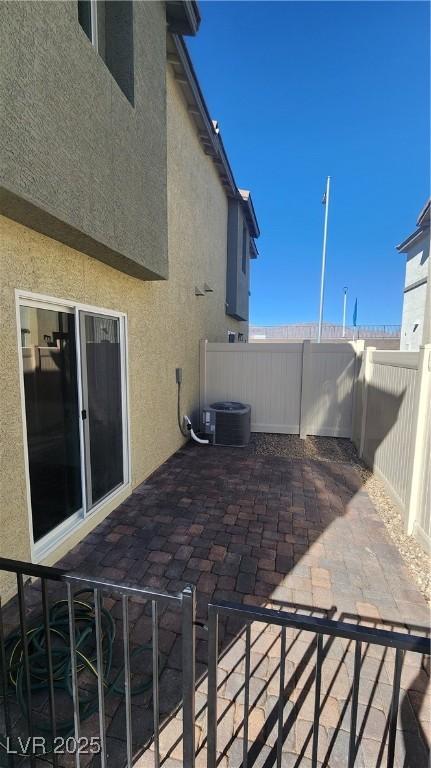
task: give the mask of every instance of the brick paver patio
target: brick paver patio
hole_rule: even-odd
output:
[[[429,623],[429,611],[365,491],[354,468],[349,464],[253,455],[253,451],[189,445],[177,453],[61,561],[61,565],[81,572],[178,593],[189,583],[197,586],[197,618],[205,623],[207,601],[220,599],[307,613],[422,634]],[[280,637],[277,628],[252,624],[249,748],[249,766],[275,766],[279,680]],[[314,694],[315,637],[308,633],[288,630],[285,686],[283,767],[310,767]],[[323,667],[318,764],[336,768],[347,765],[354,644],[336,639],[327,641]],[[385,764],[394,651],[364,646],[363,650],[357,731],[360,737],[355,765],[366,768]],[[220,625],[219,708],[218,746],[220,767],[231,768],[242,766],[242,737],[245,630],[239,621],[228,620]],[[397,767],[420,768],[427,765],[427,735],[430,729],[429,669],[421,659],[406,653],[402,674],[396,760]],[[179,768],[182,764],[180,693],[181,689],[181,651],[180,616],[170,610],[161,614],[159,635],[161,659],[160,695],[161,715],[165,721],[160,744],[164,768]],[[206,766],[206,678],[207,644],[205,628],[197,628],[197,766]],[[146,694],[136,697],[133,704],[133,730],[139,768],[153,765],[151,699]],[[106,701],[110,766],[125,764],[125,709],[118,696]],[[151,626],[148,604],[131,599],[132,643],[137,644],[150,640]],[[84,732],[97,732],[97,718],[84,724]],[[120,602],[108,601],[114,616],[120,617]],[[121,659],[121,632],[117,651]]]

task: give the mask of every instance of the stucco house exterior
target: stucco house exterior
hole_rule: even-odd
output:
[[[199,340],[228,341],[228,332],[247,338],[250,259],[258,255],[254,241],[260,234],[250,194],[238,189],[216,123],[211,120],[182,36],[197,33],[200,16],[195,2],[68,2],[1,3],[0,179],[1,415],[1,487],[0,554],[12,558],[51,564],[91,530],[184,441],[177,422],[176,367],[182,367],[182,411],[196,418],[199,401]]]
[[[403,241],[397,248],[398,252],[406,255],[406,264],[400,347],[404,351],[417,351],[422,344],[428,343],[431,339],[431,306],[430,293],[431,275],[430,258],[430,213],[431,199],[429,199],[422,209],[417,220],[417,229]]]

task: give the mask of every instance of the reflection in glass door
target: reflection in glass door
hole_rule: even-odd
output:
[[[76,351],[74,314],[66,310],[60,311],[31,306],[21,306],[21,349],[23,369],[29,470],[34,542],[38,541],[61,523],[82,508]]]
[[[32,522],[34,543],[38,543],[37,552],[43,552],[68,531],[99,503],[128,481],[127,418],[125,380],[124,318],[54,303],[21,298],[20,303],[20,329]]]
[[[84,416],[86,481],[87,503],[89,509],[124,482],[123,459],[122,375],[121,368],[120,325],[119,318],[84,312],[80,312],[80,318]]]

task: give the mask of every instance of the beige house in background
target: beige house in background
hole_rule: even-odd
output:
[[[2,4],[0,8],[2,85],[0,111],[2,143],[0,188],[1,405],[1,556],[51,564],[82,538],[185,441],[177,424],[176,367],[183,368],[181,411],[196,419],[199,402],[199,340],[228,341],[228,332],[247,338],[250,257],[258,255],[254,242],[259,232],[250,195],[237,189],[216,124],[211,120],[182,37],[196,33],[200,16],[196,3],[108,3],[55,2]]]

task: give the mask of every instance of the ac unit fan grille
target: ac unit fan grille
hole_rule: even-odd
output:
[[[213,403],[209,409],[215,418],[214,443],[218,445],[237,447],[242,447],[248,444],[250,440],[251,410],[249,405],[238,402],[225,401]]]

